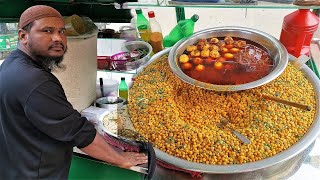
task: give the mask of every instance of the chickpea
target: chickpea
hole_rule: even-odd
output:
[[[198,41],[198,45],[202,45],[202,46],[206,44],[207,42],[207,40],[205,39],[201,39]]]
[[[197,46],[197,50],[201,51],[203,49],[204,45],[205,44],[198,44]]]
[[[205,68],[205,66],[201,64],[200,64],[196,66],[195,70],[199,71],[203,71]]]
[[[233,44],[227,44],[226,43],[225,48],[229,49],[233,48]]]
[[[197,57],[201,55],[201,54],[199,50],[195,50],[193,51],[189,54],[193,57]]]
[[[227,44],[223,41],[219,41],[217,45],[221,48],[225,46]]]
[[[223,47],[221,51],[223,53],[228,53],[229,51],[229,49],[228,49],[224,47]]]
[[[209,57],[209,53],[210,53],[209,49],[205,49],[207,50],[202,50],[201,53],[201,57],[204,58]]]
[[[210,47],[210,43],[209,45],[208,43],[204,45],[202,49],[203,50],[208,50]]]
[[[210,51],[215,50],[219,51],[217,50],[219,50],[219,46],[215,45],[211,45],[209,48]]]
[[[242,48],[246,46],[246,41],[242,40],[238,40],[240,41],[236,41],[234,44],[234,47]]]
[[[223,65],[220,61],[218,61],[214,63],[214,68],[219,70],[222,69]]]
[[[181,63],[185,63],[189,61],[189,59],[188,55],[184,54],[182,54],[181,56],[180,54],[179,60]]]
[[[233,44],[234,42],[233,38],[231,36],[227,36],[224,38],[224,42],[227,44]]]
[[[216,58],[220,57],[220,53],[216,50],[211,50],[213,51],[210,51],[209,55],[211,56],[209,57]]]
[[[193,68],[191,67],[193,67],[191,63],[187,62],[183,64],[182,63],[181,68],[185,70],[189,70]]]
[[[241,50],[238,48],[232,48],[231,47],[230,52],[234,54],[239,52]]]
[[[214,38],[211,38],[209,42],[212,43],[216,44],[217,43],[219,42],[219,39],[212,37]]]
[[[203,63],[203,59],[199,57],[195,57],[197,58],[194,58],[192,62],[193,62],[193,63],[198,65]]]
[[[226,53],[226,55],[225,53],[223,57],[227,59],[231,59],[234,58],[234,55],[230,53]]]
[[[190,52],[195,51],[193,50],[197,50],[197,47],[195,45],[191,45],[187,47],[187,51]]]

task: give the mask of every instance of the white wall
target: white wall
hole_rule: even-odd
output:
[[[195,27],[195,31],[203,30],[203,29],[215,27],[220,26],[241,26],[254,28],[268,33],[279,39],[282,26],[284,16],[296,10],[294,9],[264,9],[226,8],[222,9],[216,8],[185,8],[186,18],[190,18],[193,14],[199,14],[199,19],[196,23]],[[164,8],[159,7],[155,8],[150,7],[146,8],[143,8],[142,11],[147,18],[147,11],[154,11],[156,18],[161,25],[162,29],[164,35],[167,35],[176,24],[175,8]],[[134,9],[131,13],[135,14]]]

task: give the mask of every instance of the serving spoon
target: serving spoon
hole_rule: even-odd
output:
[[[299,103],[286,100],[275,97],[262,94],[260,95],[259,96],[267,100],[275,101],[276,102],[287,105],[302,109],[302,110],[311,111],[311,107],[310,106]]]
[[[226,127],[241,141],[246,144],[250,144],[250,141],[246,136],[242,135],[242,134],[231,127],[227,126],[229,124],[229,120],[223,117],[221,117],[221,119],[219,123],[216,123],[217,126],[222,129],[222,128]]]

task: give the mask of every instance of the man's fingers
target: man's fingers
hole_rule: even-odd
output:
[[[143,164],[148,162],[148,158],[145,154],[139,153],[134,153],[132,154],[131,155],[132,160],[136,163],[134,164]]]
[[[138,159],[140,160],[136,160],[136,164],[143,164],[148,162],[146,158],[145,160],[143,159]]]
[[[135,156],[135,158],[134,156],[132,160],[136,162],[134,163],[141,164],[149,162],[148,161],[147,156]]]
[[[142,153],[130,152],[125,152],[127,156],[132,157],[146,157],[147,159],[147,156],[146,155]]]
[[[128,160],[131,164],[131,166],[141,164],[147,163],[148,162],[148,158],[145,154],[141,153],[131,152],[124,152],[123,154]]]

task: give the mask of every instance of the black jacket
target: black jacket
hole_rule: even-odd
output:
[[[96,133],[95,127],[77,112],[67,100],[63,89],[59,81],[50,71],[46,70],[32,61],[30,57],[20,50],[14,50],[0,66],[0,174],[2,179],[67,179],[72,157],[72,149],[75,145],[80,148],[87,146],[93,141]]]

